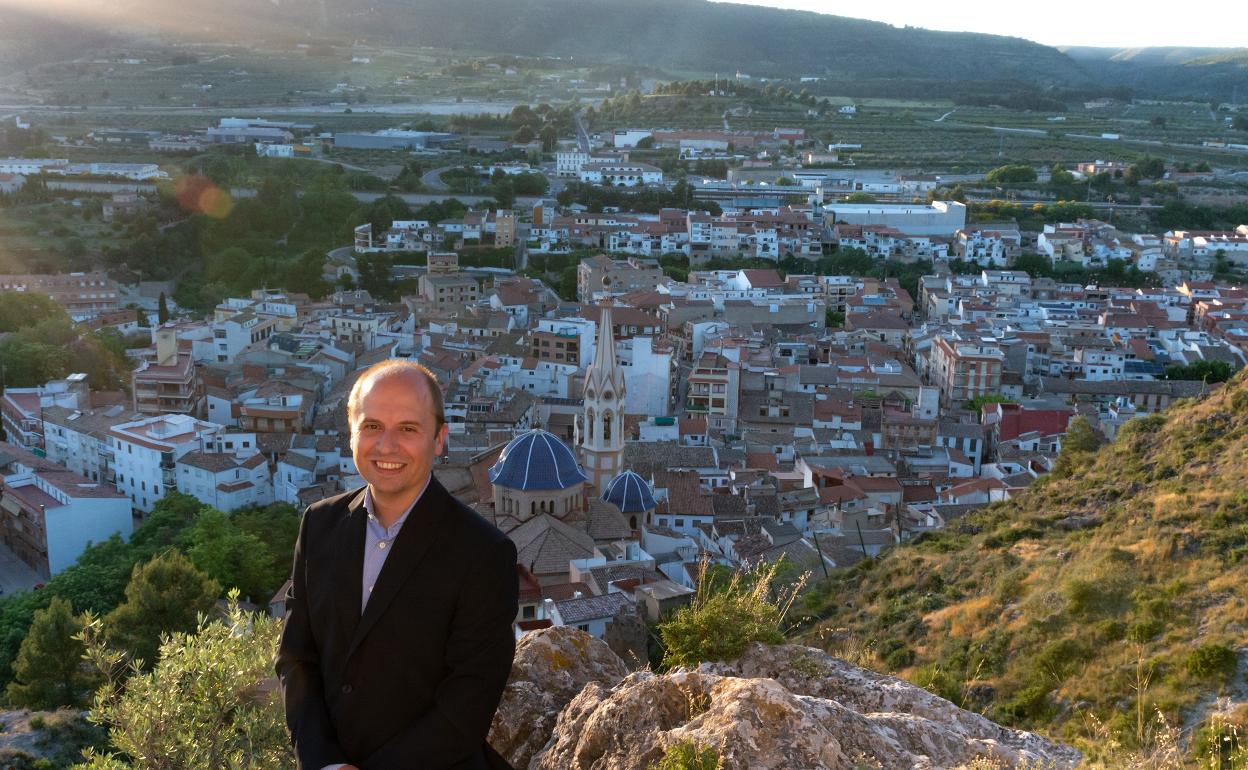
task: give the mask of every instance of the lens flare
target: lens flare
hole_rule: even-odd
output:
[[[233,205],[232,198],[228,192],[220,188],[206,176],[197,174],[183,177],[176,183],[175,194],[178,201],[184,210],[195,213],[202,213],[213,218],[222,219],[229,215]]]

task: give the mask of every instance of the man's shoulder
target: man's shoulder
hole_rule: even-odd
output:
[[[340,516],[349,508],[355,497],[363,491],[362,487],[328,497],[309,505],[304,514],[310,521],[319,523]]]
[[[508,540],[507,536],[494,525],[470,507],[459,500],[447,490],[446,495],[451,501],[452,520],[455,522],[457,533],[460,537],[471,542],[475,545],[487,547]]]

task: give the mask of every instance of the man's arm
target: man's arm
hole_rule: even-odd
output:
[[[518,579],[516,571],[516,550],[512,541],[503,539],[481,557],[481,564],[470,567],[460,593],[446,646],[445,675],[436,688],[433,708],[413,725],[390,740],[365,761],[361,767],[384,769],[404,767],[446,767],[462,761],[482,748],[510,673],[515,644],[512,627],[518,607]]]
[[[303,770],[317,770],[347,763],[348,759],[338,744],[324,699],[319,650],[312,631],[307,600],[306,575],[306,538],[310,512],[305,512],[296,543],[292,576],[292,587],[287,597],[287,616],[278,651],[275,668],[281,682],[287,723],[299,768]]]

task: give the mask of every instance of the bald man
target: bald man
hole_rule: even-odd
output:
[[[425,769],[484,770],[510,767],[485,742],[512,664],[518,595],[515,546],[501,532],[451,496],[432,475],[433,460],[444,451],[447,435],[441,390],[431,372],[410,361],[390,360],[371,367],[358,378],[347,403],[353,458],[366,487],[312,504],[304,515],[296,547],[287,619],[275,665],[283,688],[287,721],[300,770],[402,770]]]

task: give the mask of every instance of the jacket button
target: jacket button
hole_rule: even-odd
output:
[[[344,694],[350,694],[353,688],[351,684],[343,684],[340,691]]]

